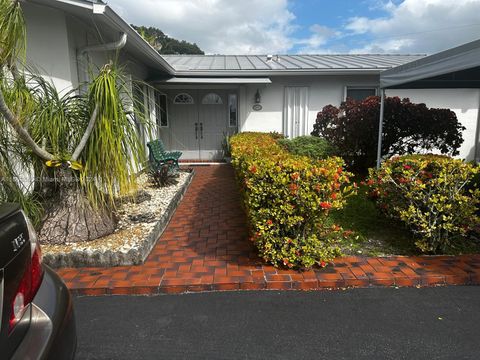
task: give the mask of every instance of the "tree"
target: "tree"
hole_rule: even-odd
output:
[[[408,98],[388,97],[385,99],[382,155],[386,157],[405,154],[438,150],[443,154],[456,155],[463,141],[462,132],[465,128],[459,122],[454,112],[448,109],[441,109],[429,108],[424,104],[413,104]],[[351,169],[364,175],[368,168],[374,166],[377,154],[378,126],[380,107],[380,97],[373,96],[361,101],[349,99],[341,104],[339,108],[331,105],[326,106],[317,115],[312,135],[323,137],[332,143],[336,147]]]
[[[159,29],[154,27],[136,26],[132,24],[131,26],[148,42],[161,54],[193,54],[204,55],[204,52],[194,43],[190,43],[184,40],[179,41],[166,35]]]
[[[45,210],[39,233],[40,241],[54,243],[91,240],[113,232],[115,223],[112,212],[116,195],[130,191],[135,185],[134,174],[144,156],[143,149],[138,138],[134,121],[127,114],[126,107],[130,105],[128,84],[120,69],[112,61],[101,68],[85,94],[77,95],[79,91],[74,90],[61,97],[53,85],[41,77],[16,66],[23,61],[26,46],[25,35],[25,25],[21,8],[17,0],[0,0],[0,93],[0,177],[0,201],[16,201],[22,203],[27,211],[38,220],[40,211]],[[28,192],[18,184],[19,173],[28,173],[34,170],[35,186]]]

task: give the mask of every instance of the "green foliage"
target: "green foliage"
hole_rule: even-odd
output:
[[[21,6],[19,1],[5,0],[0,0],[0,64],[10,66],[15,65],[16,61],[24,59],[26,47],[26,33],[25,22]]]
[[[227,158],[231,157],[231,150],[230,137],[232,136],[227,133],[224,133],[224,137],[222,141],[222,146],[223,156]]]
[[[456,241],[462,241],[469,230],[480,221],[475,212],[480,200],[480,191],[477,187],[469,190],[465,187],[479,171],[477,167],[459,160],[437,155],[411,155],[409,156],[395,157],[383,163],[381,168],[377,171],[370,169],[370,176],[366,184],[370,186],[370,194],[375,200],[380,209],[390,217],[403,221],[412,231],[416,239],[415,243],[420,250],[434,253],[440,251],[445,251],[450,247],[454,246]]]
[[[409,99],[401,99],[397,97],[386,97],[385,104],[382,149],[382,155],[387,158],[396,155],[402,155],[437,149],[443,154],[456,155],[463,141],[462,136],[463,127],[458,120],[454,112],[447,109],[439,109],[429,108],[424,104],[412,104]],[[377,153],[378,135],[378,126],[380,107],[380,98],[376,96],[371,96],[362,101],[349,99],[338,108],[331,105],[326,106],[318,113],[312,135],[322,137],[329,141],[339,151],[338,155],[344,159],[351,170],[363,175],[367,173],[367,169],[375,165]]]
[[[169,165],[164,165],[160,167],[150,168],[148,174],[155,187],[159,188],[160,187],[164,187],[170,185],[178,183],[176,179],[178,177],[178,173]]]
[[[336,154],[336,152],[332,145],[326,140],[322,138],[318,137],[310,136],[303,136],[292,139],[280,139],[279,142],[281,145],[285,146],[288,151],[296,155],[307,156],[314,159],[323,159],[327,158]]]
[[[337,241],[342,229],[336,226],[327,227],[325,221],[330,210],[342,208],[345,204],[347,196],[354,192],[354,187],[349,184],[349,173],[343,171],[343,159],[334,157],[323,160],[316,160],[305,157],[293,155],[283,149],[271,135],[262,133],[241,133],[231,137],[232,161],[241,189],[249,223],[251,239],[257,247],[262,258],[276,266],[282,265],[292,268],[310,267],[316,264],[324,266],[325,262],[340,254]]]
[[[204,53],[194,42],[193,44],[183,40],[179,41],[166,35],[159,29],[154,27],[150,27],[130,25],[161,54],[195,54],[204,55]]]
[[[136,130],[135,120],[127,115],[126,110],[132,102],[129,85],[121,70],[111,63],[104,66],[90,85],[87,99],[91,114],[96,105],[99,109],[96,124],[80,159],[84,166],[81,176],[81,182],[91,201],[94,205],[113,204],[115,196],[119,194],[129,193],[136,185],[135,174],[139,166],[145,159],[144,147],[141,143]],[[138,117],[136,121],[144,121]]]
[[[11,94],[10,101],[11,107],[16,108],[22,108],[23,113],[20,117],[28,124],[29,132],[34,140],[58,159],[68,159],[73,152],[81,137],[88,121],[89,115],[89,110],[84,97],[76,95],[76,89],[68,92],[61,96],[53,84],[40,76],[31,73],[27,77],[24,82],[20,79],[18,89]]]

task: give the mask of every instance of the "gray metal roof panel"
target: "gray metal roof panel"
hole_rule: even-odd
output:
[[[267,59],[267,55],[163,55],[163,57],[178,73],[213,72],[229,72],[241,73],[244,71],[272,72],[305,71],[324,71],[329,70],[333,71],[344,70],[384,70],[413,61],[423,58],[426,55],[368,54],[360,54],[356,55],[350,54],[328,54],[326,55],[280,55],[276,55],[271,59]]]

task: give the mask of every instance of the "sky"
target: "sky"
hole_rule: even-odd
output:
[[[316,54],[339,53],[391,53],[430,54],[480,38],[480,0],[134,0],[108,0],[107,3],[127,21],[136,25],[154,26],[160,29],[169,36],[195,43],[208,54]]]

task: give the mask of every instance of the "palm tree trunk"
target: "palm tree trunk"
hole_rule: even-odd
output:
[[[95,208],[92,206],[87,197],[80,187],[78,181],[70,169],[59,171],[61,178],[58,184],[56,192],[47,202],[44,219],[39,234],[39,239],[41,243],[52,244],[62,244],[76,242],[81,242],[93,240],[113,233],[115,229],[115,220],[111,211],[103,207]]]

